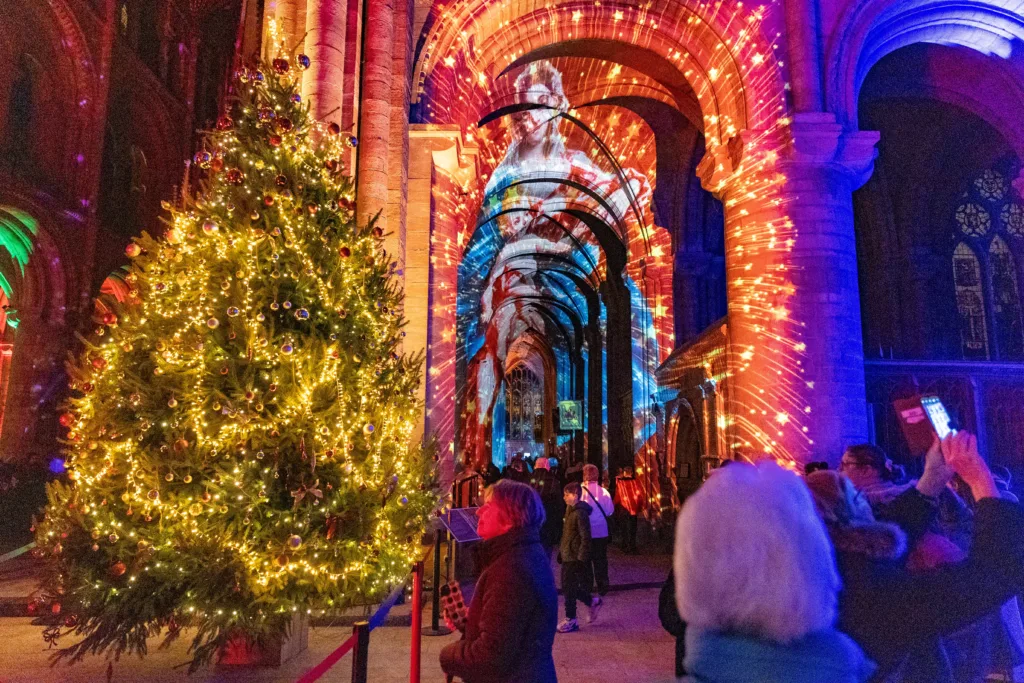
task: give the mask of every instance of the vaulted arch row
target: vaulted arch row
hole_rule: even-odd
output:
[[[449,140],[459,160],[440,175],[448,190],[432,192],[430,296],[445,304],[431,309],[428,356],[428,427],[450,424],[451,457],[480,466],[493,454],[493,401],[480,399],[480,386],[498,397],[508,349],[545,319],[532,309],[579,301],[584,381],[584,437],[569,445],[569,453],[613,468],[657,462],[655,371],[675,347],[692,339],[727,311],[676,302],[717,286],[728,291],[730,407],[725,416],[728,449],[756,457],[766,453],[785,459],[804,457],[813,440],[806,428],[809,383],[802,372],[802,322],[794,314],[791,253],[797,233],[786,215],[785,176],[777,163],[791,143],[773,9],[734,2],[707,4],[677,0],[657,0],[642,7],[626,2],[487,3],[469,0],[434,6],[420,36],[413,76],[413,135]],[[499,320],[493,301],[517,301],[527,293],[539,302]],[[688,212],[687,205],[700,192],[721,207],[718,211]],[[457,368],[453,386],[434,369],[449,362]],[[551,275],[549,256],[573,265]],[[537,259],[539,274],[522,272],[526,258]],[[602,426],[599,443],[591,423]],[[484,357],[489,344],[497,354]]]

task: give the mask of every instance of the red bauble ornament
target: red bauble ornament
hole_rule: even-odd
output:
[[[38,612],[39,606],[38,602],[34,600],[27,604],[27,611],[29,615],[34,615]]]
[[[104,358],[100,357],[94,357],[91,361],[92,366],[97,369],[101,369],[106,368],[107,362]]]
[[[380,227],[375,227],[372,231],[373,236],[379,238],[383,236],[383,231]]]
[[[341,126],[337,123],[333,122],[329,124],[327,129],[329,134],[334,135],[339,135],[341,132]]]
[[[288,72],[289,68],[289,63],[286,59],[280,58],[276,58],[272,60],[272,65],[275,71],[279,74],[284,74]]]
[[[279,187],[285,187],[288,182],[287,176],[280,174],[275,177],[275,184]]]
[[[228,183],[234,185],[240,185],[244,179],[244,175],[240,169],[236,168],[232,168],[227,171],[226,178]]]
[[[61,604],[58,602],[54,602],[51,606],[51,613],[57,615],[55,614],[60,614],[61,608]]]
[[[73,628],[77,625],[78,621],[76,615],[70,615],[65,618],[64,622],[65,626],[69,628]]]
[[[115,577],[119,577],[126,573],[127,569],[126,565],[122,562],[118,561],[111,566],[109,570],[111,575]]]
[[[230,117],[225,115],[218,118],[216,126],[220,130],[225,130],[230,129],[233,125],[233,121]]]
[[[220,172],[224,168],[224,163],[223,159],[219,157],[215,157],[210,164],[211,169],[216,172]]]
[[[59,420],[60,424],[65,427],[68,428],[75,424],[76,420],[75,416],[72,413],[66,412],[60,415]]]
[[[94,390],[94,385],[91,383],[87,383],[82,384],[82,389],[83,393],[90,393]]]
[[[104,324],[109,326],[116,325],[118,319],[116,315],[111,312],[106,312],[102,317],[102,321]]]
[[[318,211],[318,205],[311,203],[306,206],[308,212],[310,216],[315,216]]]
[[[273,196],[268,194],[263,197],[263,201],[264,205],[269,207],[273,205],[275,200]]]
[[[337,171],[339,165],[337,159],[328,159],[325,163],[325,168],[333,173]]]
[[[293,122],[289,118],[285,117],[277,118],[277,124],[279,128],[283,131],[288,131],[292,130],[293,126]]]
[[[339,248],[339,255],[344,258],[347,258],[351,256],[351,250],[348,246],[343,246]]]
[[[275,147],[280,146],[282,142],[282,138],[278,135],[274,134],[269,136],[269,144]]]
[[[347,210],[351,210],[353,206],[352,200],[346,197],[342,197],[339,201],[339,205],[343,208]]]

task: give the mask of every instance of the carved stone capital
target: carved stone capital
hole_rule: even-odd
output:
[[[845,131],[832,113],[795,113],[790,125],[790,141],[783,158],[785,163],[800,165],[804,164],[836,167],[849,177],[852,189],[858,188],[865,183],[873,171],[874,161],[878,153],[875,147],[879,139],[878,131]]]

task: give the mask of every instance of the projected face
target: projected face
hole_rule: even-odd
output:
[[[513,137],[519,142],[521,154],[525,149],[531,151],[542,149],[543,145],[558,133],[558,119],[553,116],[554,112],[549,109],[533,109],[518,113],[513,116],[512,131]],[[560,108],[565,100],[564,94],[552,90],[552,84],[537,82],[530,85],[524,96],[525,101],[534,104],[539,104],[545,107]]]

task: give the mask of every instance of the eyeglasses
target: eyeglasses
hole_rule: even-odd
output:
[[[855,460],[848,460],[844,459],[840,461],[839,470],[840,472],[856,469],[869,469],[873,466],[869,463]]]

